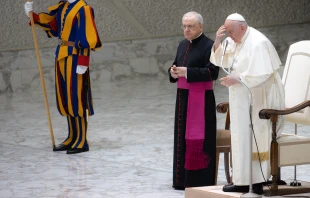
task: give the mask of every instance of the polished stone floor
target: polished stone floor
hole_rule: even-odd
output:
[[[173,126],[175,97],[176,90],[174,84],[168,83],[165,77],[138,77],[134,79],[124,79],[111,83],[93,85],[93,92],[95,108],[95,115],[89,118],[88,138],[90,145],[90,152],[74,155],[68,155],[63,152],[52,152],[52,148],[44,102],[42,93],[29,90],[12,94],[4,94],[0,95],[0,194],[0,198],[26,198],[31,197],[56,198],[95,198],[99,197],[110,198],[184,198],[184,192],[173,190],[171,186],[172,180]],[[48,93],[52,121],[56,144],[60,143],[66,136],[67,130],[66,119],[58,114],[55,104],[54,92]],[[310,182],[310,165],[299,166],[297,171],[298,179]],[[216,85],[215,91],[217,103],[228,100],[227,88]],[[293,178],[293,167],[282,169],[282,179],[289,180]],[[221,155],[218,183],[225,184],[223,160]],[[218,127],[224,126],[224,115],[218,115]],[[310,127],[304,126],[299,128],[300,134],[306,134]],[[286,126],[286,130],[293,129],[293,126]]]

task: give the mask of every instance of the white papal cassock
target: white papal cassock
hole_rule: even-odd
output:
[[[253,96],[253,107],[252,116],[255,135],[260,155],[263,173],[266,179],[270,179],[270,147],[272,130],[270,120],[259,119],[259,111],[265,108],[284,109],[284,89],[279,75],[277,71],[281,63],[277,53],[271,42],[261,33],[252,27],[248,27],[246,32],[239,44],[235,43],[230,37],[227,36],[228,44],[223,64],[233,75],[240,76],[241,80],[250,88]],[[234,185],[249,185],[249,170],[250,150],[249,140],[251,133],[250,128],[249,103],[249,93],[245,87],[239,83],[229,87],[229,100],[230,106],[231,128],[233,179]],[[252,155],[253,167],[253,183],[257,183],[264,182],[259,163],[257,148],[253,136],[253,151]],[[221,44],[215,52],[213,47],[210,61],[219,67],[223,48]],[[284,123],[282,116],[278,123],[278,134],[280,134]]]

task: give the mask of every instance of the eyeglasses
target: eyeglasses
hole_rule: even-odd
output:
[[[181,25],[181,27],[184,31],[187,27],[187,29],[191,30],[195,28],[197,26],[195,25],[199,25],[197,24],[193,25]]]

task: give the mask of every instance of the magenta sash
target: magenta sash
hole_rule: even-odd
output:
[[[190,170],[196,170],[200,169],[207,168],[209,160],[209,157],[204,153],[203,149],[203,145],[205,137],[205,90],[213,90],[213,81],[205,82],[201,82],[187,83],[187,81],[184,77],[180,77],[177,84],[178,88],[185,89],[189,89],[187,110],[186,125],[186,133],[185,138],[186,142],[185,165],[185,169]]]

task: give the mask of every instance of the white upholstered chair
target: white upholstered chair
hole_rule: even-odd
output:
[[[271,172],[272,178],[271,195],[279,195],[297,193],[301,193],[300,189],[278,189],[277,181],[280,177],[280,167],[289,166],[293,166],[305,164],[310,164],[310,127],[309,130],[309,136],[300,136],[297,132],[297,124],[310,125],[310,56],[310,40],[302,41],[295,43],[290,46],[286,62],[282,79],[282,82],[285,88],[285,102],[286,110],[281,110],[265,109],[261,110],[259,114],[261,119],[270,119],[272,123],[272,131],[273,129],[271,148]],[[282,133],[277,139],[276,134],[276,126],[278,115],[285,115],[285,122],[290,122],[295,124],[295,130],[288,134]],[[305,189],[301,192],[310,192],[310,189],[303,188]]]

